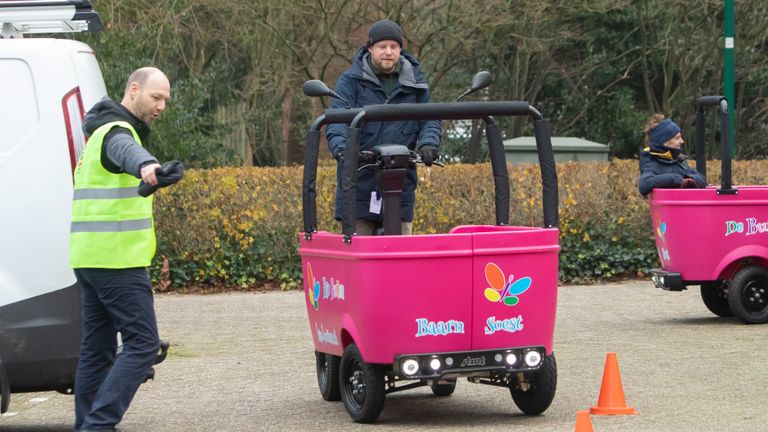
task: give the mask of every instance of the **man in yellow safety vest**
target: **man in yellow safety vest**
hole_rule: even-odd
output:
[[[149,132],[149,126],[165,110],[170,94],[169,80],[158,68],[147,67],[136,70],[128,79],[122,101],[118,103],[106,97],[95,105],[85,116],[84,129],[90,137],[75,171],[75,176],[70,245],[70,262],[82,290],[82,342],[75,383],[75,431],[112,430],[121,420],[140,384],[144,382],[153,364],[160,345],[153,302],[152,287],[146,270],[155,254],[155,238],[152,208],[152,196],[144,197],[137,193],[140,182],[157,187],[160,164],[142,145]],[[116,355],[117,331],[122,335],[123,351]]]

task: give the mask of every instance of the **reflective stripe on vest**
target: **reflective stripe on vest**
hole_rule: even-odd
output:
[[[70,265],[74,268],[121,268],[146,267],[150,265],[155,251],[155,238],[152,214],[152,196],[145,198],[138,195],[138,187],[140,180],[128,174],[115,174],[108,171],[101,165],[101,156],[104,138],[111,129],[118,126],[129,130],[138,144],[141,145],[140,137],[128,122],[110,122],[96,129],[88,140],[85,150],[75,170],[75,183],[72,206],[72,220],[70,238]]]
[[[78,189],[74,191],[74,200],[97,199],[109,199],[134,198],[138,192],[138,187],[129,187],[127,188],[110,189],[108,188],[99,189],[95,188],[83,189]]]
[[[131,220],[110,222],[99,221],[95,222],[72,222],[71,227],[71,233],[82,232],[122,232],[143,230],[151,228],[152,224],[152,220],[148,218],[146,219]]]

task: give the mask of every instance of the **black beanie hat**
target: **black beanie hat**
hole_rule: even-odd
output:
[[[384,40],[393,40],[399,43],[402,48],[403,42],[403,34],[402,30],[398,24],[388,19],[384,19],[378,21],[371,26],[369,30],[367,45],[369,47],[378,42]]]

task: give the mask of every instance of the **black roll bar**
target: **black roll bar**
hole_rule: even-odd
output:
[[[732,170],[731,149],[732,145],[730,137],[730,119],[727,98],[719,96],[703,96],[698,99],[697,110],[695,116],[695,139],[696,161],[696,170],[706,177],[705,128],[705,118],[704,111],[706,107],[713,106],[717,106],[720,116],[720,127],[721,161],[722,165],[721,172],[721,187],[717,190],[718,194],[736,194],[738,190],[732,187]]]
[[[342,173],[342,229],[345,242],[350,242],[355,231],[356,215],[356,186],[357,160],[361,130],[360,125],[365,122],[407,120],[483,119],[487,126],[490,153],[494,170],[497,224],[501,225],[508,224],[509,212],[509,184],[500,131],[492,121],[491,116],[527,115],[534,119],[534,128],[542,177],[543,193],[544,227],[557,227],[559,222],[557,212],[558,198],[557,177],[548,124],[539,111],[522,101],[510,101],[506,102],[468,102],[380,105],[365,106],[351,121],[348,131],[344,156],[345,162]]]

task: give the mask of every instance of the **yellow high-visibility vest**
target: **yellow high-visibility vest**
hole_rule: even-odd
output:
[[[112,128],[119,126],[130,130],[137,143],[142,143],[135,129],[127,122],[118,121],[105,124],[95,130],[89,139],[84,152],[76,168],[74,178],[74,191],[70,237],[70,264],[72,268],[128,268],[149,266],[155,253],[156,243],[152,210],[153,196],[141,197],[138,193],[140,179],[125,173],[115,174],[108,171],[101,165],[101,155],[104,138]]]

